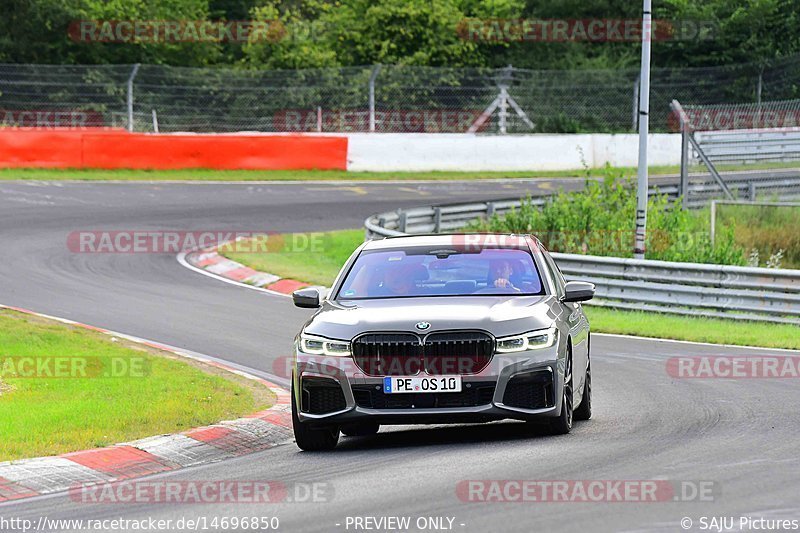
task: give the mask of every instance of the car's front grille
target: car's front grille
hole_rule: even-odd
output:
[[[356,365],[366,374],[370,376],[392,376],[417,375],[422,367],[422,347],[419,339],[415,334],[397,333],[381,333],[379,334],[366,334],[359,337],[352,343],[353,354]]]
[[[360,407],[375,409],[443,408],[473,407],[491,404],[496,386],[494,382],[471,382],[463,384],[461,392],[436,393],[404,393],[386,394],[380,385],[353,385],[352,389],[356,404]]]
[[[503,404],[508,406],[529,409],[540,409],[554,406],[553,379],[553,375],[549,370],[520,374],[512,377],[507,384],[503,398]]]
[[[494,350],[494,340],[487,334],[480,332],[443,332],[430,334],[425,338],[424,347],[424,366],[427,373],[434,375],[469,374],[477,374],[488,365],[492,358]]]
[[[486,333],[475,331],[449,331],[429,334],[423,339],[413,333],[374,333],[362,335],[353,341],[352,346],[355,363],[368,376],[406,376],[417,375],[423,368],[429,375],[462,375],[479,373],[490,363],[494,350],[494,339]]]
[[[346,408],[346,401],[341,387],[337,381],[329,378],[303,377],[302,385],[301,411],[311,414],[324,414],[342,410]]]

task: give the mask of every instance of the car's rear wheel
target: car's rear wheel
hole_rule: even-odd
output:
[[[589,420],[592,415],[592,404],[591,375],[591,363],[589,359],[587,363],[585,382],[581,401],[579,407],[574,412],[574,420]]]
[[[294,436],[297,446],[305,451],[320,451],[331,450],[336,447],[339,439],[339,428],[312,428],[306,423],[300,422],[298,414],[298,409],[296,404],[294,386],[292,386],[291,397],[292,419]]]
[[[550,420],[550,429],[553,434],[567,434],[572,430],[573,414],[573,387],[572,364],[572,349],[568,346],[566,357],[564,382],[561,413],[558,417]]]
[[[359,436],[370,436],[378,433],[380,428],[380,424],[373,422],[361,422],[363,423],[350,424],[342,426],[341,431],[343,435],[348,437]]]

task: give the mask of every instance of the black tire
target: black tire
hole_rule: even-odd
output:
[[[345,436],[349,437],[374,435],[378,433],[380,428],[380,424],[373,422],[364,422],[350,425],[345,425],[341,427],[341,433]]]
[[[338,443],[339,437],[339,428],[325,428],[315,429],[311,428],[306,424],[301,422],[298,417],[295,396],[294,385],[291,392],[291,400],[292,416],[294,436],[297,446],[304,451],[325,451],[334,449]]]
[[[557,417],[550,420],[550,427],[551,433],[558,435],[567,434],[571,431],[573,419],[573,389],[572,366],[572,348],[568,347],[566,356],[564,385],[563,389],[561,414]]]
[[[591,375],[591,363],[588,359],[587,364],[584,389],[581,402],[578,408],[574,411],[573,416],[575,420],[583,421],[591,419],[592,413],[592,404]]]

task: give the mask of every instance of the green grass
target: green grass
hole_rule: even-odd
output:
[[[263,240],[244,240],[219,249],[224,256],[258,270],[314,284],[330,286],[339,270],[350,255],[364,240],[364,229],[327,232],[280,235],[272,235]]]
[[[776,348],[800,349],[800,336],[797,325],[784,325],[699,317],[685,317],[674,315],[644,312],[615,310],[587,305],[584,308],[591,324],[592,331],[599,332],[722,344]]]
[[[800,349],[800,337],[797,326],[768,324],[754,322],[707,318],[684,317],[657,313],[613,310],[586,305],[586,310],[592,326],[592,331],[701,342],[777,348]],[[323,245],[313,249],[309,247],[291,247],[293,235],[285,235],[273,240],[267,251],[259,253],[233,253],[229,250],[222,250],[223,255],[258,270],[315,284],[330,286],[343,263],[354,249],[363,242],[363,230],[345,230],[314,234]],[[242,248],[252,247],[252,243],[239,243]]]
[[[365,181],[398,180],[455,180],[521,178],[553,178],[586,176],[586,169],[550,171],[434,172],[352,172],[333,170],[226,170],[200,169],[150,170],[115,169],[111,170],[97,169],[47,169],[26,168],[22,169],[0,169],[0,180],[43,180],[47,181],[68,180],[94,181],[107,180],[136,181],[165,181],[169,180],[188,181],[319,181],[342,180]],[[757,165],[739,166],[721,166],[718,170],[752,170],[770,168],[788,168],[797,167],[798,163],[766,163]],[[649,168],[650,175],[678,174],[679,166],[654,166]],[[636,175],[636,167],[619,167],[614,169],[626,175]],[[701,167],[692,167],[690,171],[704,171]]]
[[[0,180],[81,180],[85,181],[106,180],[139,181],[165,181],[169,180],[190,181],[322,181],[342,180],[363,181],[398,180],[456,180],[479,179],[528,178],[543,178],[572,177],[582,175],[583,170],[555,171],[537,171],[525,172],[519,171],[497,172],[352,172],[333,170],[223,170],[197,169],[157,170],[129,170],[125,169],[113,170],[91,169],[0,169]]]
[[[766,266],[771,256],[781,254],[780,264],[782,268],[800,268],[800,204],[792,206],[747,205],[737,204],[718,204],[716,208],[716,225],[717,229],[732,228],[734,241],[748,251],[754,264],[757,257],[758,266]],[[757,256],[752,255],[752,250],[757,250]]]
[[[202,169],[148,170],[118,169],[52,169],[24,168],[20,169],[0,169],[0,180],[40,180],[49,181],[68,180],[91,181],[116,180],[123,181],[321,181],[342,180],[365,181],[400,180],[458,180],[485,179],[586,177],[587,168],[555,171],[491,171],[469,172],[447,171],[407,172],[351,172],[335,170],[224,170]],[[795,163],[763,163],[745,166],[729,165],[718,166],[718,170],[724,171],[797,168],[800,164]],[[653,176],[679,173],[679,166],[651,166],[648,172]],[[636,167],[614,167],[614,170],[626,175],[636,175]],[[691,172],[703,172],[705,167],[690,167]]]
[[[3,309],[0,314],[0,461],[51,455],[109,445],[159,434],[172,433],[244,415],[266,407],[275,400],[268,389],[242,377],[122,340],[115,342],[107,335]],[[18,377],[19,357],[70,357],[89,362],[86,374],[79,372],[70,377]],[[122,377],[99,377],[112,361],[141,369]]]

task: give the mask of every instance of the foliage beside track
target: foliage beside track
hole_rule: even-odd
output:
[[[227,419],[236,418],[268,407],[274,400],[272,393],[261,385],[234,374],[100,333],[3,309],[0,314],[0,385],[3,389],[0,399],[0,461],[51,455],[109,445],[160,434],[174,433]],[[47,369],[54,370],[56,361],[76,360],[78,370],[85,362],[87,372],[47,373]],[[41,366],[48,358],[51,362],[29,375],[31,367],[22,365],[24,358]]]
[[[734,265],[764,266],[776,268],[799,268],[800,260],[800,206],[784,207],[718,204],[717,210],[716,237],[712,243],[710,209],[682,210],[679,201],[672,201],[665,194],[649,198],[647,228],[647,258],[656,260]],[[635,184],[625,170],[606,167],[602,172],[603,180],[587,180],[583,191],[560,192],[548,198],[542,207],[533,205],[529,198],[518,208],[504,215],[473,222],[467,229],[474,231],[529,233],[536,234],[550,251],[605,256],[630,257],[634,239],[636,203]],[[586,169],[585,178],[592,178],[594,171]]]
[[[733,233],[735,243],[748,251],[748,264],[755,266],[763,266],[772,262],[779,261],[782,268],[800,268],[800,205],[790,206],[746,205],[718,204],[716,210],[716,223],[718,228],[726,228]]]
[[[636,195],[632,193],[636,185],[620,171],[606,167],[602,181],[587,180],[583,191],[560,192],[548,198],[544,206],[540,207],[532,204],[529,197],[519,208],[501,216],[496,215],[489,219],[474,222],[466,229],[479,232],[534,233],[551,252],[574,253],[603,256],[629,257],[633,248],[635,231]],[[685,210],[664,194],[649,198],[647,216],[647,258],[658,260],[736,265],[744,265],[746,261],[745,250],[734,241],[733,227],[719,228],[714,244],[711,240],[708,210]]]
[[[763,347],[800,349],[800,338],[797,334],[797,326],[772,324],[720,319],[679,317],[664,314],[614,310],[588,305],[584,307],[592,325],[592,331],[701,342]],[[353,250],[363,242],[363,230],[358,229],[311,234],[283,234],[277,242],[290,243],[300,235],[302,241],[315,234],[321,243],[328,243],[318,248],[281,246],[276,252],[268,251],[261,253],[236,253],[229,249],[220,250],[223,255],[256,269],[315,284],[330,286],[341,266]],[[239,243],[243,250],[250,247],[248,242]]]
[[[509,64],[532,69],[617,68],[638,65],[639,46],[634,42],[612,38],[603,42],[578,40],[561,42],[546,38],[518,39],[502,30],[504,20],[639,20],[642,4],[635,2],[540,0],[307,0],[191,0],[110,2],[106,0],[6,0],[0,6],[0,62],[67,64],[118,64],[149,63],[188,66],[226,65],[269,69],[386,64],[503,67]],[[751,62],[762,67],[772,60],[799,52],[800,0],[672,0],[654,3],[653,19],[690,32],[660,40],[653,48],[653,65],[669,67],[725,65],[734,62]],[[145,38],[119,43],[97,39],[86,42],[69,34],[70,24],[81,21],[162,21],[249,20],[273,21],[276,32],[244,42],[195,38],[193,42],[167,42]],[[495,21],[485,38],[475,40],[461,31],[468,19]],[[710,30],[693,32],[699,25]],[[726,87],[730,92],[742,88]]]

